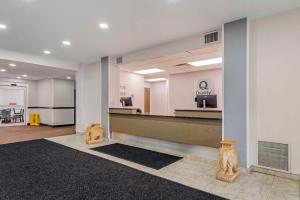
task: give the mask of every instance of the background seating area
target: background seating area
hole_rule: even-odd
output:
[[[2,124],[19,123],[23,123],[24,121],[24,109],[18,109],[12,108],[14,109],[8,108],[4,109],[1,109],[0,112],[0,123]]]

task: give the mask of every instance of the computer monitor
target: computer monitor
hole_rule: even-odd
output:
[[[198,95],[197,98],[197,107],[200,108],[217,108],[217,95]]]
[[[121,97],[120,99],[120,103],[121,102],[123,106],[127,107],[128,106],[133,106],[132,99],[131,97]]]

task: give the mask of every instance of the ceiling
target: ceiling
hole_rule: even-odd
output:
[[[40,80],[50,78],[66,79],[68,76],[72,79],[76,78],[75,77],[75,71],[45,66],[32,64],[28,63],[14,62],[8,60],[4,60],[0,59],[0,69],[5,69],[8,71],[4,72],[0,72],[0,78],[16,79],[16,77],[21,76],[23,81],[24,80]],[[13,68],[8,66],[11,62],[17,65]],[[25,73],[28,77],[22,77]]]
[[[145,79],[160,78],[167,78],[169,75],[174,74],[184,73],[197,71],[208,70],[219,68],[222,68],[222,64],[209,65],[198,67],[194,67],[187,63],[197,61],[203,60],[207,60],[222,57],[223,53],[223,49],[222,44],[218,44],[212,45],[199,49],[187,51],[179,53],[172,55],[168,55],[157,58],[145,60],[146,61],[139,61],[126,64],[120,64],[119,67],[121,70],[134,73],[136,71],[143,70],[151,68],[158,68],[164,70],[163,72],[156,73],[145,75]]]
[[[7,25],[7,30],[0,30],[0,48],[30,54],[43,56],[43,50],[48,49],[53,53],[47,56],[59,59],[81,63],[87,63],[97,60],[101,56],[118,55],[163,43],[205,32],[220,27],[223,23],[247,16],[251,18],[255,18],[276,13],[295,8],[300,6],[300,0],[201,0],[87,0],[0,0],[0,23]],[[102,22],[109,22],[110,29],[102,30],[97,26]],[[72,46],[66,48],[60,43],[64,40],[72,41]]]

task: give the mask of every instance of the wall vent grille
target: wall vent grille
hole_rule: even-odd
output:
[[[211,32],[204,35],[205,43],[206,44],[208,44],[219,41],[219,32],[217,31],[215,32]]]
[[[287,171],[289,170],[289,153],[288,148],[289,150],[288,144],[276,143],[263,141],[259,141],[258,144],[258,164],[261,166],[269,167],[270,168],[282,170]]]
[[[116,60],[117,65],[118,64],[122,64],[123,62],[123,58],[121,57],[117,57]]]

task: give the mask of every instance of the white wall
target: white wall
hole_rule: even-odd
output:
[[[74,107],[74,81],[70,80],[54,79],[53,82],[53,107]],[[55,125],[74,124],[74,109],[53,109],[52,125]]]
[[[53,90],[53,79],[44,79],[46,80],[42,80],[38,81],[37,88],[37,102],[39,104],[35,106],[44,107],[52,107],[54,103]]]
[[[130,96],[133,95],[132,101],[133,103],[133,107],[139,108],[143,110],[144,110],[144,76],[133,73],[126,72],[124,71],[120,71],[120,85],[125,85],[126,87],[126,96]]]
[[[124,85],[126,88],[126,96],[134,95],[133,102],[133,107],[144,109],[144,87],[150,88],[150,112],[153,114],[160,114],[162,115],[173,114],[175,109],[196,109],[197,107],[195,100],[195,81],[204,80],[209,80],[212,85],[213,85],[214,93],[217,94],[218,109],[222,110],[222,69],[214,69],[212,70],[206,70],[195,72],[186,73],[180,74],[174,74],[169,76],[169,81],[150,83],[144,82],[144,76],[133,73],[122,71],[119,72],[119,77],[116,75],[112,76],[114,81],[119,80],[120,85]],[[110,107],[121,106],[119,102],[119,96],[115,91],[119,91],[119,85],[110,86]]]
[[[53,110],[52,111],[52,118],[51,125],[55,126],[56,125],[67,125],[74,124],[74,109],[55,109]]]
[[[120,72],[119,68],[115,62],[116,58],[114,57],[113,57],[108,60],[110,61],[109,68],[109,107],[119,107],[120,105],[120,97],[119,93],[120,81]]]
[[[28,99],[30,100],[28,106],[35,107],[74,107],[74,81],[70,80],[50,79],[46,79],[44,80],[40,80],[35,82],[31,82],[28,86],[30,86],[28,92],[29,96]],[[40,121],[42,124],[53,125],[61,125],[74,124],[74,109],[59,109],[39,108],[29,109],[27,116],[31,113],[40,113]],[[36,98],[36,100],[33,99]]]
[[[0,106],[7,106],[11,103],[13,103],[17,105],[18,106],[24,106],[25,104],[25,94],[26,88],[14,87],[0,86]]]
[[[38,105],[37,92],[37,81],[27,81],[27,107],[33,106],[37,106]]]
[[[53,106],[56,107],[73,107],[74,105],[74,81],[58,79],[54,79],[53,84],[53,89],[54,93],[53,98]]]
[[[76,131],[80,133],[85,132],[85,129],[92,123],[100,123],[101,121],[101,66],[100,62],[95,64],[85,65],[80,67],[79,71],[76,72],[76,92],[77,90],[76,102],[77,106],[76,111],[77,114],[76,119]]]
[[[290,172],[300,174],[300,159],[299,155],[300,149],[299,119],[300,113],[300,95],[299,91],[300,81],[299,77],[300,71],[299,63],[300,41],[300,9],[298,9],[284,14],[268,17],[252,22],[251,30],[251,48],[250,71],[250,96],[251,94],[250,103],[250,141],[252,142],[250,145],[251,161],[252,165],[257,163],[257,140],[269,141],[273,142],[286,143],[290,145],[290,155],[291,161]]]
[[[222,69],[217,69],[213,70],[209,70],[194,72],[179,74],[169,75],[169,101],[170,107],[169,111],[171,115],[175,109],[197,109],[197,105],[195,101],[195,81],[204,80],[209,80],[212,85],[213,83],[214,90],[214,94],[217,94],[218,109],[222,110]]]
[[[151,114],[164,115],[168,115],[168,92],[169,94],[168,87],[168,81],[162,81],[160,82],[154,82],[150,84],[150,112]]]

